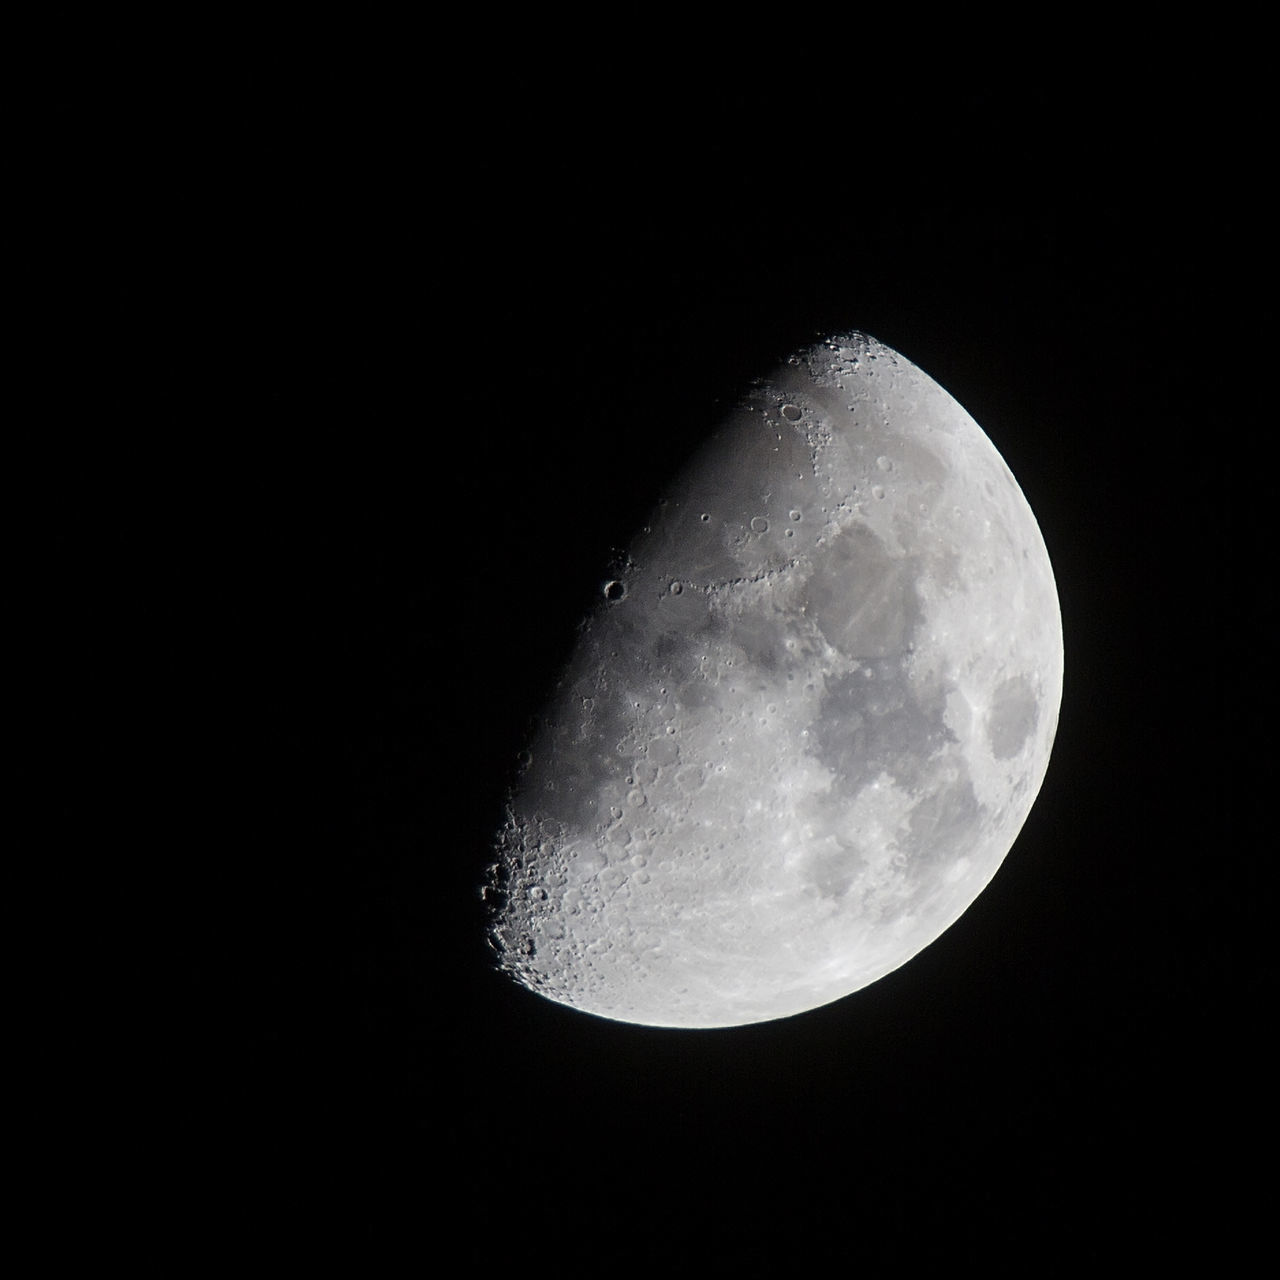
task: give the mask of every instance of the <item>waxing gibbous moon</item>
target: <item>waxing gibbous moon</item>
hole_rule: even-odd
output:
[[[494,907],[491,937],[503,970],[544,997],[605,1018],[664,1027],[719,1028],[786,1017],[844,997],[903,965],[952,925],[991,880],[1018,835],[1045,776],[1058,718],[1064,665],[1060,613],[1051,564],[1033,512],[997,450],[965,410],[922,370],[874,339],[853,333],[813,345],[755,384],[656,505],[588,620],[526,755],[486,891]]]

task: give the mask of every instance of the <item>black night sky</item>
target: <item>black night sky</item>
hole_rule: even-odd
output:
[[[1266,586],[1231,567],[1260,536],[1259,504],[1238,501],[1259,428],[1231,411],[1225,389],[1247,375],[1250,205],[1247,152],[1223,103],[1210,118],[1184,88],[1076,97],[1026,84],[848,106],[826,96],[810,116],[734,86],[685,98],[597,72],[568,86],[527,78],[351,115],[335,83],[321,100],[282,100],[268,119],[213,113],[197,143],[215,159],[150,215],[167,265],[155,290],[124,288],[121,322],[184,335],[165,411],[193,445],[177,507],[218,513],[191,560],[227,693],[208,708],[216,841],[192,932],[191,1039],[181,1045],[188,1188],[172,1215],[178,1237],[282,1259],[346,1248],[429,1267],[459,1252],[467,1267],[755,1275],[785,1264],[911,1265],[993,1257],[1160,1260],[1250,1234],[1263,1200],[1239,1175],[1238,1144],[1259,1128],[1261,1015],[1258,801],[1243,783],[1262,712],[1234,691],[1261,682]],[[1057,744],[1040,799],[996,880],[951,931],[896,973],[838,1003],[783,1022],[708,1033],[613,1025],[540,1000],[491,971],[477,893],[516,754],[616,548],[748,379],[813,337],[851,328],[873,334],[926,370],[970,411],[1009,463],[1039,519],[1058,578],[1067,673]]]

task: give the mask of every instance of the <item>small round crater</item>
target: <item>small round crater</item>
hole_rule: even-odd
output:
[[[701,522],[706,523],[710,521],[710,514],[705,512],[701,514],[699,518]]]
[[[794,522],[799,522],[802,518],[802,512],[798,509],[792,509],[789,513],[790,520]]]
[[[881,456],[876,459],[876,464],[879,470],[886,472],[892,471],[894,466],[893,461],[886,456]]]
[[[679,595],[683,593],[683,585],[679,580],[670,582],[669,591],[671,595]]]
[[[626,588],[624,583],[618,580],[612,580],[604,584],[603,589],[603,594],[606,600],[611,603],[615,603],[622,600],[626,594]]]
[[[882,500],[885,496],[885,490],[879,484],[872,487],[871,492],[873,497],[878,500]]]
[[[781,406],[781,414],[788,422],[796,422],[802,417],[802,411],[798,406],[788,403]]]
[[[767,519],[761,516],[756,516],[750,522],[750,527],[752,531],[758,534],[762,534],[768,531],[769,527],[769,523]]]

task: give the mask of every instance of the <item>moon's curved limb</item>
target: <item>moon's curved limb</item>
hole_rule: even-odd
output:
[[[854,333],[819,344],[783,365],[746,396],[664,498],[580,638],[512,799],[492,879],[503,892],[492,935],[502,966],[521,983],[561,1003],[616,1020],[664,1026],[717,1027],[781,1018],[838,999],[892,971],[937,938],[977,898],[1013,844],[1044,778],[1056,728],[1063,672],[1061,622],[1051,564],[1033,513],[995,447],[958,403],[913,364],[873,339]]]

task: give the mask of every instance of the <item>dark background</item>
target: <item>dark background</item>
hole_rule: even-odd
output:
[[[1168,1258],[1250,1237],[1263,1202],[1243,1170],[1271,1120],[1261,1100],[1261,804],[1246,779],[1263,706],[1268,580],[1235,567],[1261,539],[1261,501],[1244,497],[1263,425],[1230,408],[1230,390],[1252,376],[1253,172],[1244,105],[1206,104],[1181,81],[1088,93],[1038,84],[779,101],[732,75],[693,91],[665,79],[515,75],[371,99],[318,72],[282,93],[270,59],[220,94],[173,148],[137,133],[149,197],[127,211],[148,272],[119,271],[113,322],[166,357],[132,394],[174,450],[157,498],[192,537],[174,574],[195,591],[178,633],[202,657],[165,666],[203,745],[184,837],[203,854],[177,923],[184,989],[174,1025],[171,1223],[187,1247],[326,1256],[341,1245],[429,1265],[460,1249],[467,1264],[694,1272],[989,1257]],[[580,1015],[518,989],[490,969],[478,891],[515,755],[617,548],[747,379],[813,338],[853,328],[875,335],[930,373],[971,412],[1007,460],[1040,520],[1061,595],[1067,670],[1057,745],[1039,801],[994,883],[948,933],[895,974],[833,1005],[778,1023],[704,1033],[627,1027]]]

